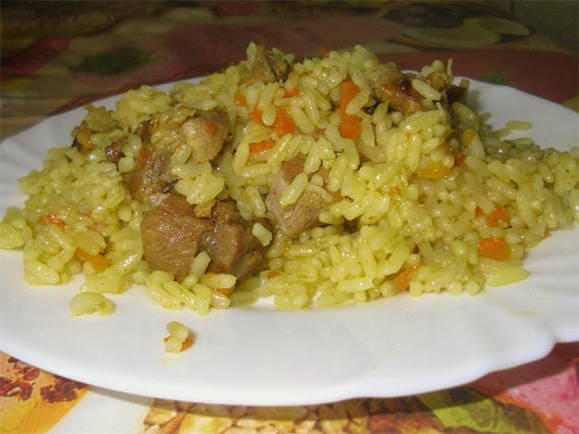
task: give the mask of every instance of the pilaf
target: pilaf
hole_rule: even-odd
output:
[[[0,225],[0,248],[23,250],[25,280],[32,285],[58,285],[81,273],[86,277],[70,306],[74,315],[114,310],[104,293],[122,293],[134,285],[142,286],[153,301],[167,309],[189,308],[205,315],[212,308],[247,305],[269,297],[277,308],[292,309],[362,302],[407,291],[414,295],[436,292],[476,294],[487,284],[498,286],[524,280],[528,274],[521,265],[526,252],[555,230],[572,228],[579,218],[579,149],[564,152],[541,148],[529,139],[508,140],[510,130],[530,128],[528,123],[514,120],[496,132],[488,126],[489,115],[478,113],[466,103],[468,81],[455,84],[450,64],[435,61],[417,73],[401,72],[393,63],[382,63],[362,46],[296,62],[292,55],[250,43],[246,59],[198,82],[180,82],[167,93],[146,85],[123,94],[113,110],[88,105],[86,118],[73,130],[73,145],[49,150],[43,168],[22,178],[19,185],[28,198],[22,208],[9,208]]]

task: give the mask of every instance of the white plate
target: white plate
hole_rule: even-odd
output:
[[[525,265],[532,273],[526,282],[502,288],[488,288],[481,295],[453,297],[442,294],[412,298],[405,295],[358,306],[292,312],[253,308],[214,310],[204,319],[189,311],[175,313],[158,309],[138,287],[114,299],[118,310],[110,317],[71,318],[67,306],[79,282],[61,287],[31,287],[24,284],[20,252],[0,252],[2,268],[2,289],[0,293],[0,349],[40,368],[93,385],[134,394],[180,400],[227,404],[268,405],[312,404],[355,397],[388,397],[419,393],[469,382],[491,371],[506,368],[542,357],[556,342],[579,340],[579,229],[569,231],[557,232],[530,253]],[[509,88],[473,82],[473,94],[482,108],[493,112],[495,126],[500,127],[509,119],[530,120],[535,125],[528,133],[544,145],[566,149],[579,138],[577,114],[555,104]],[[46,148],[70,143],[69,131],[84,117],[82,108],[48,119],[31,129],[5,141],[0,148],[1,210],[24,199],[17,193],[16,178],[41,165]],[[177,356],[164,355],[163,340],[166,322],[179,319],[198,335],[193,348]]]

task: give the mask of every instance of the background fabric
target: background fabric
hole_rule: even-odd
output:
[[[453,59],[455,74],[515,87],[572,108],[578,108],[577,2],[407,2],[350,1],[282,2],[238,1],[208,2],[166,1],[96,2],[19,1],[2,3],[0,87],[1,102],[0,135],[3,139],[51,115],[145,84],[154,84],[205,75],[244,58],[247,43],[254,41],[295,53],[298,58],[362,44],[378,54],[382,60],[396,62],[402,69],[415,69],[435,59]],[[419,433],[579,433],[578,343],[560,344],[546,358],[524,366],[491,374],[469,385],[421,395],[394,399],[359,399],[317,406],[275,407],[236,407],[156,400],[147,408],[136,429],[139,433]],[[0,433],[43,433],[59,425],[92,390],[88,386],[46,373],[0,352]]]

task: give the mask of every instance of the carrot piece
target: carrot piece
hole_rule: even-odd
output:
[[[224,296],[230,296],[233,291],[233,289],[229,288],[216,288],[215,291],[217,293]]]
[[[507,221],[509,216],[508,215],[506,211],[501,206],[495,205],[495,209],[489,214],[487,216],[487,221],[490,226],[497,226],[498,222],[501,221]]]
[[[360,90],[352,81],[348,80],[344,81],[340,84],[340,109],[342,113],[345,113],[345,109],[347,105],[354,97]]]
[[[102,255],[98,254],[99,255],[94,255],[90,254],[81,248],[77,248],[75,254],[81,259],[86,262],[89,262],[97,272],[104,271],[110,265],[106,259]]]
[[[242,94],[240,93],[236,93],[234,97],[234,102],[238,105],[243,107],[247,107],[247,101],[246,97]]]
[[[274,127],[279,136],[280,137],[293,132],[295,128],[295,125],[293,120],[287,113],[283,108],[279,108],[277,111],[276,119],[274,123]]]
[[[475,211],[475,215],[478,217],[483,216],[485,217],[488,225],[493,227],[497,226],[499,221],[508,221],[508,215],[506,211],[500,205],[495,205],[494,210],[487,214],[483,212],[478,206]]]
[[[180,352],[182,352],[186,350],[191,347],[192,347],[193,343],[193,339],[189,336],[181,343],[181,347]],[[171,336],[167,336],[162,340],[166,343],[169,340]]]
[[[479,256],[500,261],[505,261],[509,259],[511,254],[511,249],[507,242],[504,239],[489,237],[487,238],[482,238],[479,243],[478,252]]]
[[[321,54],[325,57],[329,56],[330,50],[326,47],[322,46],[320,49]]]
[[[262,111],[256,107],[251,111],[248,118],[258,123],[263,124],[262,117]]]
[[[389,190],[390,194],[398,195],[402,194],[401,193],[400,189],[396,186],[392,186]]]
[[[360,119],[355,116],[344,115],[341,119],[339,127],[339,130],[342,137],[351,139],[355,139],[359,137],[361,133],[361,124]]]
[[[340,86],[340,121],[339,130],[342,137],[346,138],[355,139],[359,137],[361,133],[361,123],[358,117],[352,115],[348,115],[345,111],[346,107],[348,104],[360,90],[353,82],[348,80],[341,83]]]
[[[193,341],[192,337],[188,336],[183,342],[181,347],[181,351],[184,351],[193,346]]]
[[[285,89],[284,92],[284,97],[291,97],[296,96],[300,94],[300,90],[297,88],[291,88],[289,89]]]
[[[272,148],[275,144],[274,140],[270,139],[269,140],[265,140],[260,142],[252,143],[249,145],[251,154],[256,154],[261,152]]]
[[[209,121],[205,123],[204,128],[208,135],[213,136],[215,133],[217,129],[216,125],[213,122]]]
[[[439,163],[435,163],[426,167],[419,169],[417,173],[418,177],[424,179],[437,179],[441,178],[445,176],[450,172],[450,168]]]
[[[410,278],[415,272],[418,268],[420,264],[416,264],[399,272],[393,279],[394,284],[401,290],[406,290],[409,288]]]
[[[47,214],[40,216],[39,221],[44,224],[54,224],[61,227],[62,229],[65,225],[65,222],[57,217],[56,214],[51,212]]]

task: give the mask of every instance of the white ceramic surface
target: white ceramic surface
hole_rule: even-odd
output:
[[[114,299],[118,310],[110,317],[71,318],[67,305],[79,282],[57,287],[32,287],[24,284],[20,252],[1,251],[0,350],[46,370],[100,387],[147,396],[212,403],[258,405],[312,404],[354,397],[390,397],[424,392],[469,382],[491,371],[515,366],[544,356],[556,342],[579,340],[579,228],[556,233],[529,254],[525,264],[531,275],[525,282],[502,288],[489,288],[478,296],[431,295],[414,298],[404,295],[359,306],[294,312],[255,308],[215,310],[202,319],[190,311],[174,312],[159,310],[138,287]],[[544,145],[564,149],[578,142],[578,114],[560,106],[509,88],[473,82],[473,95],[480,107],[493,112],[493,122],[498,128],[511,119],[533,121],[533,128],[526,133]],[[24,199],[17,191],[16,179],[41,164],[46,148],[70,144],[70,130],[84,117],[81,109],[50,118],[0,145],[0,212]],[[163,340],[166,322],[177,319],[190,327],[197,335],[193,348],[175,357],[164,353]],[[114,98],[105,100],[110,105]]]

